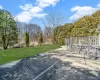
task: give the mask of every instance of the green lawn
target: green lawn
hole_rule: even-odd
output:
[[[32,56],[45,52],[55,49],[60,47],[60,45],[44,45],[42,46],[33,47],[25,48],[17,48],[5,50],[0,50],[0,64],[8,63],[9,62],[21,59],[23,59],[23,58]]]

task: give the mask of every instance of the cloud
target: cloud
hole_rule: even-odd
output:
[[[76,6],[72,8],[71,7],[71,12],[75,12],[74,13],[69,19],[70,21],[74,21],[86,15],[90,15],[95,12],[95,11],[100,9],[100,4],[98,4],[97,7],[94,8],[90,6]]]
[[[37,3],[40,7],[44,8],[50,6],[50,5],[54,7],[59,1],[60,3],[60,0],[36,0],[36,5]]]
[[[16,19],[21,22],[28,22],[34,18],[34,17],[38,18],[42,18],[48,14],[44,12],[44,8],[51,6],[54,7],[57,3],[61,1],[62,0],[36,0],[35,5],[34,3],[35,6],[32,5],[34,4],[26,4],[22,6],[18,6],[22,9],[22,13],[21,11],[18,15],[16,15],[15,19]]]
[[[100,7],[100,3],[96,6]]]
[[[30,12],[26,11],[24,11],[22,12],[15,17],[15,20],[17,20],[21,22],[30,22],[28,21],[32,19],[32,14],[31,16]]]
[[[28,10],[32,8],[33,7],[32,4],[26,4],[23,6],[18,6],[23,10]]]
[[[16,16],[18,17],[15,17],[15,20],[17,20],[21,22],[30,22],[30,20],[31,20],[35,17],[42,18],[46,15],[48,14],[44,13],[41,13],[43,14],[39,13],[38,14],[36,13],[32,13],[28,11],[25,11],[21,12],[21,13]]]
[[[2,5],[1,7],[0,5],[0,9],[3,9]]]
[[[32,8],[31,7],[30,12],[37,13],[44,11],[43,10],[41,7],[37,6]]]

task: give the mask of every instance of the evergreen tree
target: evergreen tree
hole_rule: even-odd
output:
[[[29,47],[29,33],[25,32],[25,43],[26,47]]]
[[[43,36],[42,31],[39,35],[38,40],[39,45],[41,46],[43,43]]]
[[[9,47],[7,46],[12,46],[17,43],[18,39],[18,31],[16,23],[14,20],[13,16],[7,11],[5,10],[0,10],[0,45],[3,49],[7,49]]]

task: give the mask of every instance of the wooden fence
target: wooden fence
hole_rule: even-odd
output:
[[[100,44],[99,46],[100,42],[99,38],[100,38],[99,36],[88,36],[86,37],[67,37],[65,40],[65,42],[67,46],[67,50],[73,52],[80,54],[84,54],[88,56],[90,58],[95,58],[95,59],[100,57]]]

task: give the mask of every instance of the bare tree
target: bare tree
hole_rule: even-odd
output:
[[[18,42],[17,47],[20,47],[24,45],[24,36],[27,29],[26,28],[27,24],[25,23],[19,22],[16,18],[16,22],[18,30]]]
[[[63,17],[62,16],[59,12],[53,11],[47,15],[43,21],[44,21],[45,28],[46,27],[52,27],[53,28],[58,26],[62,24],[63,20]]]
[[[21,47],[21,43],[23,34],[23,29],[21,21],[20,23],[16,18],[16,22],[18,30],[18,45],[16,46]]]
[[[50,27],[45,27],[43,35],[44,35],[44,39],[45,41],[51,38],[52,30],[52,28]]]
[[[40,26],[36,24],[26,24],[25,27],[25,32],[28,32],[29,34],[30,40],[33,41],[37,41],[38,39],[39,34],[43,31],[42,30]]]
[[[45,28],[44,34],[46,34],[47,34],[47,35],[44,36],[47,38],[48,38],[48,35],[48,33],[50,37],[51,36],[50,38],[54,39],[55,34],[54,36],[53,33],[53,29],[56,28],[56,27],[61,25],[63,21],[63,17],[62,16],[59,12],[53,11],[47,15],[43,21]]]

